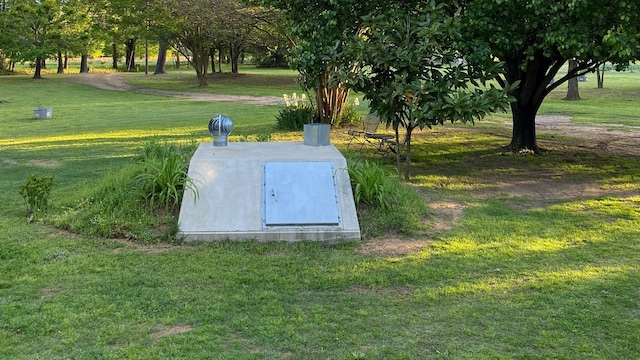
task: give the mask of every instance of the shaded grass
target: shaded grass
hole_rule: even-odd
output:
[[[32,82],[13,77],[8,83],[1,77],[0,98],[11,97],[9,104],[0,104],[0,274],[0,357],[12,359],[147,359],[151,358],[310,359],[498,359],[525,358],[636,359],[640,354],[640,227],[637,171],[640,160],[555,145],[543,157],[510,155],[503,151],[502,124],[471,127],[447,126],[417,135],[413,155],[413,202],[418,221],[428,228],[435,214],[422,210],[415,193],[464,205],[463,216],[445,232],[411,234],[427,241],[424,249],[406,255],[362,254],[359,243],[330,246],[314,243],[222,243],[154,246],[69,234],[41,223],[26,225],[18,187],[31,172],[56,174],[52,202],[72,201],[91,191],[102,177],[125,166],[144,143],[152,138],[170,142],[209,141],[206,129],[211,107],[228,106],[240,135],[274,127],[275,108],[199,103],[138,94],[122,94],[48,80],[30,88]],[[556,186],[587,183],[610,194],[606,196],[583,194],[541,202],[531,199],[515,199],[510,193],[491,197],[499,182],[515,183],[524,179],[547,182]],[[54,119],[40,122],[28,119],[34,106],[29,97],[39,93],[54,104]],[[398,224],[364,217],[363,228],[374,227],[383,235]],[[275,139],[299,139],[299,133],[273,132]],[[344,134],[334,134],[339,147],[343,147]],[[380,160],[392,170],[393,160]],[[366,149],[363,156],[373,158],[373,151]],[[126,117],[137,108],[148,109]]]
[[[290,94],[294,92],[301,93],[297,80],[297,73],[284,69],[273,69],[263,70],[252,68],[241,68],[239,74],[233,74],[229,72],[208,74],[208,87],[202,88],[198,87],[197,79],[194,72],[177,71],[171,70],[162,75],[146,76],[142,74],[127,74],[125,78],[128,84],[141,88],[177,91],[186,91],[206,93],[236,95],[265,96],[275,96],[280,97],[284,94]]]

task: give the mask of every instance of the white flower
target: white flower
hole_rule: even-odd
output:
[[[355,106],[359,106],[360,102],[359,102],[358,98],[355,98],[353,102],[353,103]]]

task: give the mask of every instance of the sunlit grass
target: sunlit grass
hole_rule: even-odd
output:
[[[412,183],[416,184],[422,187],[433,189],[442,189],[455,191],[468,190],[476,190],[489,187],[491,185],[478,183],[474,178],[461,176],[448,176],[433,174],[435,175],[417,175],[412,177]]]
[[[612,220],[624,219],[629,220],[640,220],[640,196],[630,196],[632,197],[620,198],[610,198],[594,199],[561,204],[552,206],[552,209],[562,210],[562,211],[587,213],[596,215],[605,216]]]
[[[618,124],[633,126],[640,126],[640,115],[637,110],[637,102],[632,99],[640,98],[640,90],[635,86],[640,80],[640,72],[624,72],[620,73],[609,71],[605,73],[604,88],[598,90],[595,76],[590,76],[588,82],[579,83],[581,101],[563,101],[567,90],[566,85],[561,86],[547,96],[540,110],[539,114],[559,114],[571,116],[574,121],[583,122]]]
[[[555,144],[545,156],[511,155],[502,148],[508,141],[507,118],[491,118],[474,126],[448,125],[417,133],[412,168],[415,176],[409,186],[402,186],[405,209],[394,209],[388,214],[359,214],[366,239],[360,243],[329,246],[315,243],[236,243],[143,245],[132,240],[95,238],[66,232],[38,221],[28,225],[18,188],[30,173],[55,175],[52,200],[57,208],[76,204],[129,164],[146,141],[186,145],[211,140],[205,126],[211,116],[224,111],[237,123],[230,141],[251,141],[260,133],[270,133],[274,141],[301,141],[301,132],[279,132],[273,124],[278,107],[193,102],[140,94],[110,92],[64,81],[53,74],[40,83],[18,75],[0,79],[0,113],[0,310],[0,358],[153,359],[157,358],[304,359],[562,359],[636,359],[640,353],[640,273],[640,199],[637,194],[639,159]],[[348,155],[379,161],[392,172],[395,159],[378,157],[371,149],[346,151],[346,127],[333,131],[331,140]],[[30,119],[36,100],[54,106],[54,118],[43,122]],[[533,188],[531,192],[512,193],[507,184]],[[111,214],[98,213],[91,219],[100,224]],[[544,198],[554,190],[561,194],[556,198]]]

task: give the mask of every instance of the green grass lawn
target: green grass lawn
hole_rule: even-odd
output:
[[[211,141],[206,129],[209,118],[221,112],[232,117],[236,125],[230,141],[246,140],[266,132],[276,141],[301,140],[301,134],[277,131],[274,118],[280,107],[198,102],[135,93],[111,92],[65,81],[64,75],[47,75],[45,80],[32,82],[27,75],[0,76],[0,120],[0,359],[585,359],[638,359],[640,350],[640,158],[583,150],[570,143],[546,142],[542,145],[551,151],[543,157],[505,154],[504,117],[494,117],[476,127],[446,126],[418,133],[415,139],[413,181],[405,187],[432,208],[420,217],[424,227],[407,237],[392,226],[366,232],[373,234],[361,242],[329,246],[313,243],[277,243],[147,244],[68,233],[39,219],[28,225],[26,204],[17,192],[30,173],[55,176],[51,199],[55,211],[81,200],[107,175],[119,171],[150,139],[178,144]],[[594,83],[580,84],[584,102],[566,103],[553,93],[542,112],[568,114],[580,121],[615,121],[626,115],[625,125],[640,125],[640,117],[629,110],[640,89],[639,79],[608,76],[603,90],[587,89]],[[228,93],[264,95],[296,91],[270,88],[258,69],[252,86],[227,82]],[[53,120],[33,120],[33,107],[53,106]],[[332,136],[337,146],[345,151],[346,129],[337,129]],[[155,80],[136,74],[132,82],[143,88]],[[377,227],[366,214],[360,219],[363,230]],[[411,251],[390,251],[389,247],[417,244]],[[393,170],[392,159],[381,163]],[[266,72],[264,76],[287,76]]]
[[[623,72],[607,71],[604,78],[604,89],[598,89],[595,74],[590,74],[585,82],[579,82],[579,90],[582,101],[566,101],[562,100],[566,95],[566,85],[561,85],[548,96],[540,110],[541,115],[547,113],[570,115],[576,121],[594,123],[610,123],[635,126],[640,126],[638,111],[638,101],[640,97],[640,70]]]

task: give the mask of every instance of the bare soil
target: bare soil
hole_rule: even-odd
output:
[[[504,177],[489,175],[481,181],[492,184],[488,190],[472,192],[471,197],[488,198],[527,199],[526,207],[544,207],[556,201],[593,197],[610,196],[638,196],[638,190],[626,190],[604,189],[587,180],[566,180],[552,172],[535,169],[528,169],[525,173],[511,175]],[[539,141],[541,146],[561,146],[622,156],[640,157],[640,127],[623,126],[614,124],[575,124],[569,116],[553,115],[539,115],[536,119],[538,135],[545,135],[545,141]],[[361,243],[358,253],[386,257],[400,256],[417,252],[428,246],[429,242],[452,229],[464,216],[465,204],[458,199],[438,197],[432,194],[428,195],[423,194],[433,213],[430,237],[425,239],[404,239],[385,237],[370,239]],[[168,91],[135,88],[127,84],[119,74],[81,74],[71,79],[77,82],[89,84],[102,89],[116,91],[130,91],[203,101],[220,101],[258,105],[280,104],[282,99],[275,97],[236,96]],[[514,206],[523,206],[520,202],[514,201]]]
[[[126,83],[123,79],[122,75],[115,73],[102,74],[98,73],[90,73],[86,74],[75,74],[68,77],[71,81],[90,85],[101,89],[115,91],[129,91],[170,97],[200,101],[223,102],[228,102],[255,105],[275,105],[282,104],[282,98],[278,97],[268,96],[256,97],[258,96],[241,96],[201,93],[172,91],[152,89],[143,89],[134,87]]]
[[[162,326],[156,332],[151,334],[151,338],[154,340],[158,340],[162,338],[167,336],[185,333],[193,330],[193,326],[189,325],[175,325],[170,327]]]

